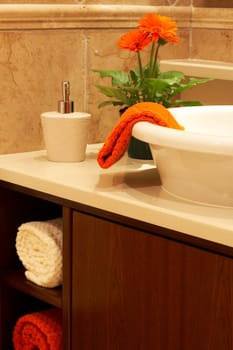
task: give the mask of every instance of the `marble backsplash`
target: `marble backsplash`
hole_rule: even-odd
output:
[[[134,58],[127,52],[120,51],[116,44],[118,38],[126,31],[135,26],[143,13],[154,12],[170,16],[177,21],[181,43],[175,46],[167,45],[161,51],[161,58],[198,58],[224,61],[233,63],[233,9],[220,9],[202,7],[206,1],[192,0],[200,7],[193,7],[190,0],[164,1],[150,1],[135,1],[128,5],[122,0],[117,1],[117,5],[109,5],[110,1],[101,0],[101,5],[97,5],[100,1],[70,1],[53,1],[53,6],[46,0],[38,2],[26,1],[9,1],[0,2],[0,45],[1,51],[0,60],[1,92],[0,97],[1,109],[0,116],[1,120],[0,129],[0,153],[9,153],[43,149],[43,141],[41,129],[40,116],[41,112],[56,110],[57,100],[61,99],[61,81],[66,79],[71,81],[71,94],[76,103],[76,110],[90,112],[92,116],[91,128],[89,135],[89,143],[102,142],[117,120],[118,116],[118,110],[111,107],[98,110],[97,106],[105,98],[95,89],[95,84],[100,83],[98,75],[92,71],[93,68],[104,69],[126,69],[134,63]]]
[[[127,4],[137,5],[168,6],[189,6],[213,8],[233,8],[232,1],[233,0],[174,0],[132,0],[128,0]],[[62,0],[64,1],[58,0],[39,0],[41,1],[33,0],[0,0],[0,4],[3,3],[8,3],[15,4],[13,3],[22,4],[38,4],[36,3],[45,4],[100,4],[100,0]],[[109,0],[101,0],[101,4],[125,4],[125,0],[119,0],[115,1]]]

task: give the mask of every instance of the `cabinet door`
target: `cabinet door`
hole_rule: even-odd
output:
[[[233,350],[233,263],[231,259],[183,244],[105,220],[80,213],[74,212],[73,218],[72,287],[72,349],[95,350]]]

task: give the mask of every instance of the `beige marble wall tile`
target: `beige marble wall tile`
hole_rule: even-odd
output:
[[[41,1],[33,0],[0,0],[0,4],[39,4],[37,3],[43,4],[47,4],[51,3],[51,0],[39,0]],[[74,3],[76,1],[74,0],[63,0],[63,2],[59,0],[53,0],[54,5],[55,4],[60,3],[66,3],[66,4],[70,3]]]
[[[216,0],[156,0],[158,1],[150,0],[128,0],[126,4],[139,5],[172,6],[187,6],[192,5],[197,7],[218,8],[233,8],[232,0],[220,0],[222,1]],[[0,4],[9,3],[14,3],[21,4],[25,3],[30,4],[39,4],[37,3],[44,4],[125,4],[125,0],[85,0],[39,0],[41,1],[33,0],[0,0]]]
[[[69,4],[25,4],[23,5],[9,4],[0,5],[0,30],[12,30],[45,29],[62,29],[85,28],[89,29],[94,28],[101,29],[118,28],[133,28],[141,16],[146,13],[157,13],[163,15],[172,17],[176,21],[180,27],[189,27],[191,16],[191,8],[186,6],[164,6],[126,5],[116,4],[118,5],[102,4],[101,6],[94,4],[83,5]]]
[[[190,4],[190,0],[132,0],[128,0],[126,4],[139,5],[166,6],[184,5],[185,4]],[[107,0],[101,0],[101,5],[102,4],[125,4],[125,0],[119,0],[115,1]],[[99,4],[100,2],[99,0],[86,0],[86,3],[93,4]]]
[[[233,62],[233,30],[221,30],[215,29],[217,30],[209,29],[193,29],[192,34],[192,49],[191,54],[192,58],[198,58],[205,59],[222,61],[227,62]]]
[[[162,6],[160,5],[165,6],[190,6],[191,4],[191,0],[157,0],[156,2],[156,6]]]
[[[125,0],[117,0],[113,1],[109,0],[65,0],[39,0],[41,1],[33,0],[0,0],[0,4],[3,3],[7,3],[28,4],[101,4],[99,5],[106,4],[112,4],[110,5],[117,4],[115,5],[122,4],[126,4]],[[155,2],[154,0],[127,0],[127,5],[166,5],[170,1],[173,3],[176,0],[167,0]]]
[[[68,33],[65,31],[34,31],[32,32],[10,32],[0,33],[0,45],[1,49],[0,64],[0,74],[1,78],[0,85],[1,94],[0,129],[0,153],[4,153],[40,149],[42,145],[40,118],[41,112],[56,110],[57,104],[57,100],[61,98],[61,81],[64,79],[70,79],[72,86],[72,94],[82,110],[84,109],[83,102],[83,89],[82,82],[84,67],[84,63],[83,54],[84,48],[82,32],[71,31]]]
[[[226,29],[233,30],[233,9],[229,9],[225,8],[221,9],[213,8],[197,8],[193,7],[192,10],[192,17],[191,28],[194,29],[200,28],[225,30]]]
[[[192,13],[192,44],[190,50],[190,56],[193,58],[197,58],[214,60],[218,60],[228,62],[233,62],[233,9],[219,9],[211,8],[213,9],[203,8],[193,8]]]
[[[72,88],[72,96],[77,104],[77,110],[88,111],[93,115],[89,137],[89,142],[102,142],[119,117],[118,108],[110,107],[98,110],[97,106],[104,98],[95,87],[95,83],[104,83],[92,69],[128,69],[135,65],[135,59],[128,52],[118,49],[116,42],[120,35],[135,25],[142,13],[152,9],[155,2],[150,0],[134,2],[127,1],[127,5],[118,7],[113,5],[98,7],[94,9],[87,6],[66,8],[53,7],[35,14],[35,8],[27,10],[24,14],[14,10],[6,13],[10,17],[8,23],[0,2],[0,40],[1,54],[0,58],[1,94],[0,153],[16,152],[39,149],[43,146],[40,119],[40,112],[56,109],[56,102],[60,97],[60,88],[62,79],[70,79]],[[166,45],[160,52],[160,58],[201,58],[228,61],[232,62],[233,54],[232,35],[232,10],[225,10],[219,14],[219,10],[194,7],[189,6],[192,1],[186,0],[157,0],[154,8],[156,12],[173,17],[178,23],[181,40],[180,45]],[[49,1],[43,0],[39,3],[87,4],[96,5],[99,1],[91,0],[81,1],[77,0]],[[114,1],[102,0],[101,4],[114,4]],[[118,0],[116,5],[125,4],[124,0]],[[22,3],[37,3],[37,2],[22,0]],[[192,40],[189,39],[192,32]],[[192,0],[197,4],[197,0]]]
[[[233,6],[232,0],[193,0],[193,6],[197,7],[216,8],[232,8]]]
[[[18,9],[4,7],[9,17],[9,22],[4,22],[0,36],[0,46],[4,49],[0,59],[0,73],[2,78],[2,100],[0,134],[0,153],[16,152],[39,149],[43,146],[40,119],[40,112],[56,109],[56,102],[60,97],[60,87],[62,79],[70,79],[72,86],[72,96],[77,102],[77,109],[89,111],[93,115],[89,137],[89,142],[98,142],[103,140],[118,118],[118,110],[111,107],[100,110],[96,106],[104,99],[98,92],[94,85],[98,78],[90,69],[95,68],[113,68],[126,69],[133,64],[133,58],[128,57],[128,53],[119,51],[116,44],[118,37],[131,27],[134,27],[142,14],[141,7],[134,6],[128,21],[126,15],[129,7],[115,17],[114,9],[110,7],[102,7],[99,13],[105,21],[99,20],[89,9],[85,9],[84,22],[80,22],[80,13],[63,7],[60,14],[60,7],[47,8],[48,14],[44,9],[39,14],[35,13],[35,8],[27,8],[27,11],[19,13]],[[168,57],[181,57],[187,54],[187,35],[183,34],[185,43],[176,48],[164,47],[161,56]],[[188,33],[184,27],[188,25],[189,19],[189,11],[181,11],[167,10],[164,6],[162,14],[174,16],[178,20],[183,32]],[[5,19],[4,13],[0,8],[0,16]],[[11,31],[6,30],[8,24]],[[27,30],[30,26],[35,30]],[[58,22],[61,15],[62,23]],[[105,12],[109,8],[111,13]],[[20,18],[24,19],[20,24]],[[72,29],[73,25],[78,29]]]
[[[108,84],[108,79],[99,79],[99,74],[92,72],[92,69],[123,69],[123,65],[125,65],[123,58],[120,54],[116,42],[123,31],[117,30],[110,30],[108,31],[90,31],[88,38],[88,66],[89,68],[88,73],[89,79],[88,77],[89,84],[87,88],[89,93],[88,105],[93,116],[90,133],[91,137],[90,142],[95,140],[99,142],[103,141],[106,135],[119,117],[117,108],[108,107],[100,109],[97,106],[105,100],[105,96],[99,93],[95,85],[98,84]]]
[[[214,80],[205,84],[197,86],[189,90],[184,91],[182,94],[182,98],[186,100],[195,100],[199,101],[204,105],[226,105],[230,104],[231,105],[233,103],[232,98],[233,85],[233,81],[219,80]]]
[[[124,4],[125,6],[125,0],[92,0],[39,0],[41,1],[33,0],[0,0],[0,4],[3,3],[14,3],[21,4],[25,3],[30,4],[39,4],[37,3],[44,4],[102,4],[114,4],[118,5],[119,4]],[[128,0],[126,5],[139,5],[170,6],[187,6],[191,4],[191,0],[137,0]]]
[[[114,4],[118,5],[122,4],[125,5],[126,3],[126,1],[124,0],[117,0],[113,1],[109,0],[100,0],[102,1],[96,0],[86,0],[85,3],[88,4]],[[128,0],[126,5],[158,5],[156,1],[156,4],[154,0]]]

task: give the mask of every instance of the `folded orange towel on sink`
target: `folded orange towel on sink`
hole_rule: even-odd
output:
[[[160,104],[152,102],[141,102],[130,107],[124,112],[115,126],[107,138],[103,146],[98,153],[97,160],[101,168],[108,168],[120,159],[124,154],[127,149],[131,136],[133,127],[136,123],[141,121],[145,121],[162,126],[177,129],[183,130],[184,128],[180,125],[178,123],[169,111],[169,110]]]
[[[38,312],[34,312],[20,317],[16,323],[13,332],[13,342],[15,350],[37,349],[44,350],[62,350],[62,313],[60,309],[54,308],[53,309],[45,310]]]

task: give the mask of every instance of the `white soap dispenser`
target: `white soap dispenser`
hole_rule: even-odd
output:
[[[47,155],[48,160],[58,162],[82,162],[85,158],[86,148],[91,115],[89,113],[81,112],[74,112],[74,102],[70,98],[70,85],[69,81],[62,81],[62,88],[63,100],[58,101],[58,111],[46,112],[41,114],[42,127]]]

